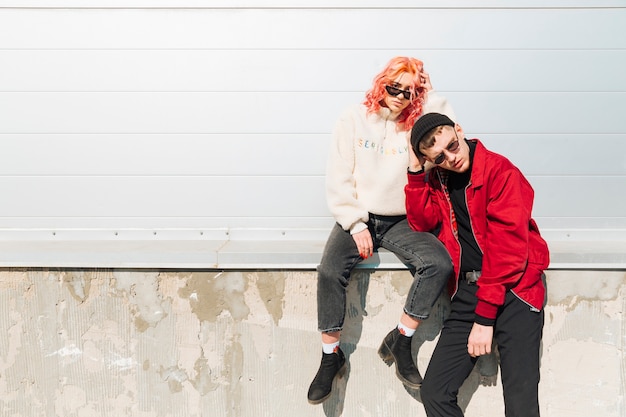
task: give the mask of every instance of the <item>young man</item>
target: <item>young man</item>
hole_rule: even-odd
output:
[[[446,320],[422,384],[421,397],[428,416],[464,416],[457,403],[458,391],[479,357],[491,352],[494,337],[498,346],[506,416],[539,417],[538,391],[540,360],[540,344],[543,330],[545,289],[543,272],[549,265],[548,248],[531,216],[534,192],[526,178],[508,159],[490,151],[477,139],[466,140],[461,126],[439,112],[422,115],[412,127],[409,178],[405,188],[408,220],[411,227],[418,231],[438,230],[438,236],[450,253],[454,264],[454,275],[448,286],[452,297],[450,316]]]

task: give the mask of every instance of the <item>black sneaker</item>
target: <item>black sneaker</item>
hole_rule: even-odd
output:
[[[333,381],[338,374],[340,378],[344,374],[346,367],[345,355],[339,347],[335,352],[330,354],[323,353],[319,369],[308,390],[308,401],[312,404],[318,404],[323,402],[330,396],[332,388]]]

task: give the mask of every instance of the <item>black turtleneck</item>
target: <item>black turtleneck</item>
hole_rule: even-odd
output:
[[[470,219],[466,202],[466,196],[465,189],[469,185],[473,166],[473,162],[476,145],[475,142],[465,140],[469,147],[470,153],[470,167],[466,172],[462,173],[449,172],[447,187],[449,191],[452,205],[456,218],[458,227],[458,234],[461,247],[461,264],[460,269],[462,272],[473,271],[480,271],[482,268],[482,254],[472,232],[471,227]]]

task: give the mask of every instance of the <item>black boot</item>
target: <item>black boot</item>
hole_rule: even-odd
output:
[[[346,368],[345,357],[340,348],[336,352],[329,354],[323,353],[321,363],[318,371],[310,386],[308,393],[308,401],[312,404],[318,404],[323,402],[330,396],[332,388],[333,381],[337,375],[342,376]]]
[[[411,349],[411,338],[402,335],[396,327],[385,337],[378,351],[380,358],[390,367],[395,361],[396,367],[396,374],[401,381],[407,386],[414,389],[419,388],[422,383],[422,378],[413,360]]]

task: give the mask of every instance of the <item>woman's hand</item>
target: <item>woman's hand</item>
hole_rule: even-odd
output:
[[[364,229],[363,231],[353,234],[352,235],[353,239],[355,242],[359,251],[360,255],[363,259],[367,259],[369,257],[373,256],[373,241],[370,233],[368,229]]]
[[[421,84],[420,86],[422,87],[428,92],[432,90],[432,87],[429,75],[428,73],[422,70],[422,71],[419,75],[419,79]]]

